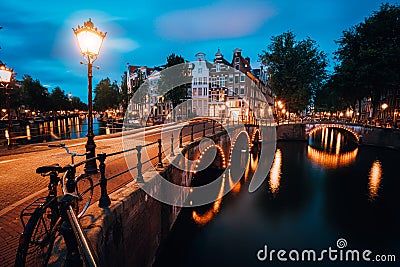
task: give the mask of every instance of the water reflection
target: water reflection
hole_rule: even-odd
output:
[[[229,190],[233,193],[237,193],[239,192],[241,188],[241,184],[239,180],[236,184],[235,184],[230,173],[231,173],[229,168],[228,173]],[[250,168],[246,168],[245,177],[249,176],[248,175],[248,169]]]
[[[375,160],[373,163],[369,173],[369,197],[372,202],[378,195],[378,191],[380,186],[380,184],[382,177],[382,168],[381,163],[379,160]]]
[[[26,131],[27,139],[30,140],[31,140],[31,136],[30,127],[28,124],[26,127]]]
[[[336,168],[345,166],[349,165],[355,161],[358,152],[358,148],[354,149],[353,151],[336,154],[332,154],[327,152],[316,149],[310,146],[308,146],[307,150],[309,159],[314,163],[322,167],[327,168]]]
[[[314,132],[310,137],[309,141],[309,145],[307,149],[307,153],[309,158],[315,164],[321,167],[326,168],[336,168],[344,166],[348,166],[354,162],[358,153],[357,145],[353,142],[351,142],[349,137],[346,133],[336,129],[326,127]]]
[[[218,194],[217,199],[213,204],[212,208],[210,209],[206,212],[202,214],[198,214],[194,209],[192,212],[192,217],[195,222],[200,225],[204,225],[210,221],[214,216],[214,214],[218,213],[220,208],[221,203],[224,191],[225,181],[225,174],[223,174],[223,179],[222,177],[220,189]]]
[[[272,166],[270,170],[269,188],[271,192],[274,196],[277,194],[280,184],[281,175],[282,159],[282,154],[280,149],[277,149]]]
[[[203,213],[200,213],[195,210],[192,211],[192,218],[195,223],[199,225],[205,225],[213,218],[215,214],[219,212],[220,207],[222,199],[224,195],[225,182],[227,183],[226,187],[227,186],[232,194],[236,194],[239,193],[242,187],[241,180],[238,180],[235,185],[235,181],[231,174],[231,169],[227,169],[227,174],[222,174],[221,184],[217,198],[210,209]],[[257,168],[258,156],[257,154],[250,154],[247,161],[246,168],[245,172],[242,178],[245,183],[247,180]],[[190,191],[192,194],[193,190],[191,187]]]
[[[88,127],[88,122],[87,118],[83,119],[76,117],[67,117],[46,121],[34,121],[26,123],[22,123],[13,126],[12,136],[18,144],[37,143],[45,141],[50,141],[79,138],[86,137]],[[122,131],[122,125],[114,125],[111,127],[106,128],[106,122],[99,121],[94,117],[93,124],[93,130],[95,135],[110,134]],[[0,139],[9,139],[9,132],[5,129],[0,131]]]

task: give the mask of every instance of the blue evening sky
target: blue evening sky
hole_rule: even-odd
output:
[[[107,32],[100,55],[95,64],[100,66],[100,70],[94,69],[94,86],[102,79],[108,77],[119,82],[128,62],[132,65],[146,65],[150,67],[165,64],[167,55],[174,53],[181,55],[187,60],[194,60],[194,56],[199,50],[207,54],[207,60],[212,61],[215,53],[219,47],[228,61],[232,60],[232,50],[237,47],[243,49],[243,55],[250,57],[252,67],[259,67],[258,55],[270,42],[270,38],[291,29],[300,40],[308,36],[317,41],[321,50],[325,51],[332,63],[332,54],[338,46],[333,42],[341,36],[342,31],[360,22],[374,11],[378,9],[382,1],[368,0],[321,0],[317,1],[305,0],[301,1],[281,0],[244,0],[192,1],[171,0],[129,1],[82,0],[58,1],[31,1],[0,1],[0,24],[3,28],[0,32],[0,59],[17,73],[18,80],[26,73],[37,79],[50,90],[59,85],[65,92],[81,97],[82,101],[87,102],[87,78],[86,67],[78,63],[82,60],[72,29],[91,18],[99,30]],[[398,1],[383,1],[393,3]]]

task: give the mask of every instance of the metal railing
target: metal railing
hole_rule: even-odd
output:
[[[138,145],[134,147],[111,153],[100,153],[95,157],[84,160],[69,166],[70,170],[67,175],[75,176],[76,170],[78,167],[83,165],[90,161],[96,160],[98,162],[100,178],[98,182],[93,185],[93,188],[100,187],[100,192],[99,207],[105,208],[110,206],[111,202],[108,193],[107,185],[109,181],[124,174],[136,169],[137,173],[136,182],[144,183],[143,176],[143,166],[152,162],[157,168],[164,168],[163,158],[169,151],[170,155],[175,155],[174,150],[174,137],[172,133],[171,139],[171,143],[162,143],[162,139],[159,138],[155,141],[144,144]],[[180,130],[179,139],[179,147],[182,148],[184,142],[188,141],[193,142],[197,138],[204,138],[208,133],[215,134],[218,128],[222,132],[223,128],[222,124],[218,125],[214,120],[207,120],[199,122],[192,122],[187,124]],[[107,177],[106,176],[106,160],[111,157],[114,157],[126,153],[135,153],[137,162],[132,166],[127,168],[122,171]],[[152,147],[152,149],[156,149],[155,154],[143,161],[142,157],[143,149],[148,147]],[[86,191],[90,190],[89,187]]]

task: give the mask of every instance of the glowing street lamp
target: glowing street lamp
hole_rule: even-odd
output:
[[[13,71],[14,70],[7,68],[4,64],[0,64],[0,83],[1,87],[5,89],[6,99],[6,105],[8,120],[8,147],[9,149],[11,146],[11,139],[12,121],[10,105],[10,99],[7,87],[10,83]]]
[[[386,120],[385,111],[388,107],[388,104],[387,103],[383,103],[381,106],[382,110],[382,116],[384,124],[386,123]]]
[[[0,82],[2,86],[7,87],[11,80],[11,78],[13,70],[8,68],[3,64],[1,64],[0,67]]]
[[[93,118],[92,113],[93,109],[92,102],[92,63],[96,60],[98,56],[104,39],[107,33],[103,33],[99,31],[94,25],[90,18],[87,22],[84,22],[84,26],[79,26],[79,24],[77,29],[72,28],[75,34],[82,54],[87,63],[88,69],[88,128],[86,150],[87,154],[86,157],[87,159],[95,157],[95,147],[93,127]],[[92,160],[87,162],[85,166],[85,172],[90,173],[97,173],[97,168],[96,161]]]

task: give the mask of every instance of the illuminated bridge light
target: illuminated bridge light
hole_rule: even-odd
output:
[[[225,154],[221,146],[219,145],[214,144],[207,147],[206,148],[202,153],[202,154],[197,161],[197,163],[200,163],[203,156],[209,149],[215,147],[220,153],[220,154],[222,161],[222,168],[226,168],[226,159]],[[198,168],[198,165],[196,165],[196,168]],[[193,172],[196,173],[196,171]]]
[[[261,133],[259,129],[255,129],[252,135],[250,147],[251,149],[254,144],[253,143],[255,139],[257,131],[259,134],[259,139],[261,142]]]
[[[344,130],[352,134],[355,138],[358,143],[359,141],[359,137],[358,133],[357,133],[352,129],[341,125],[333,124],[329,124],[325,125],[321,125],[314,127],[308,131],[308,136],[310,136],[314,133],[319,130],[322,130],[323,138],[324,136],[324,130],[328,128],[335,128]]]

